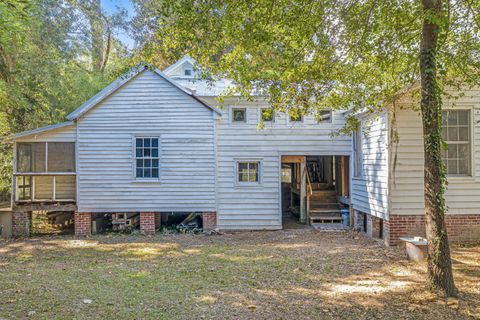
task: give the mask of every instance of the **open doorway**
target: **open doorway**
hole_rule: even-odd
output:
[[[282,156],[281,188],[282,190],[282,214],[285,223],[292,220],[302,224],[319,225],[342,225],[343,221],[341,210],[346,208],[350,205],[349,192],[349,156],[322,155],[324,156]]]

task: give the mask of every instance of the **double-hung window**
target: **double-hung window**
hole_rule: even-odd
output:
[[[442,150],[442,155],[447,171],[447,175],[466,176],[471,175],[471,131],[470,110],[450,110],[442,112],[442,136],[448,147],[446,150]]]
[[[135,137],[135,177],[138,179],[159,179],[159,137]]]

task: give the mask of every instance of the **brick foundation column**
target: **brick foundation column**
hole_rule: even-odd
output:
[[[160,228],[161,224],[161,213],[156,213],[154,218],[155,222],[155,230],[158,230]]]
[[[217,213],[215,212],[205,212],[202,214],[203,230],[205,231],[214,230],[217,226]]]
[[[141,212],[140,215],[140,232],[146,235],[150,235],[155,233],[155,213],[153,212]]]
[[[17,237],[28,237],[30,234],[30,215],[28,211],[16,211],[12,212],[12,236]]]
[[[89,236],[91,235],[92,215],[91,213],[78,212],[74,212],[74,223],[75,235],[78,236]]]

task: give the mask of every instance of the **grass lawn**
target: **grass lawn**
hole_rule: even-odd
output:
[[[72,237],[45,237],[23,240],[0,242],[0,319],[202,319],[337,319],[341,318],[364,319],[480,319],[480,246],[453,248],[456,283],[461,293],[458,301],[447,302],[424,291],[425,265],[405,261],[401,248],[386,248],[353,232],[319,232],[307,229],[271,232],[254,232],[207,236],[208,235],[98,236],[87,239],[76,239]]]

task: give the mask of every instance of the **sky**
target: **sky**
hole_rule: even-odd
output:
[[[118,11],[118,8],[122,8],[127,10],[130,19],[134,14],[134,8],[132,4],[129,0],[101,0],[102,8],[108,13],[114,13]],[[134,40],[124,31],[120,31],[117,35],[120,41],[121,41],[130,49],[134,47]]]

